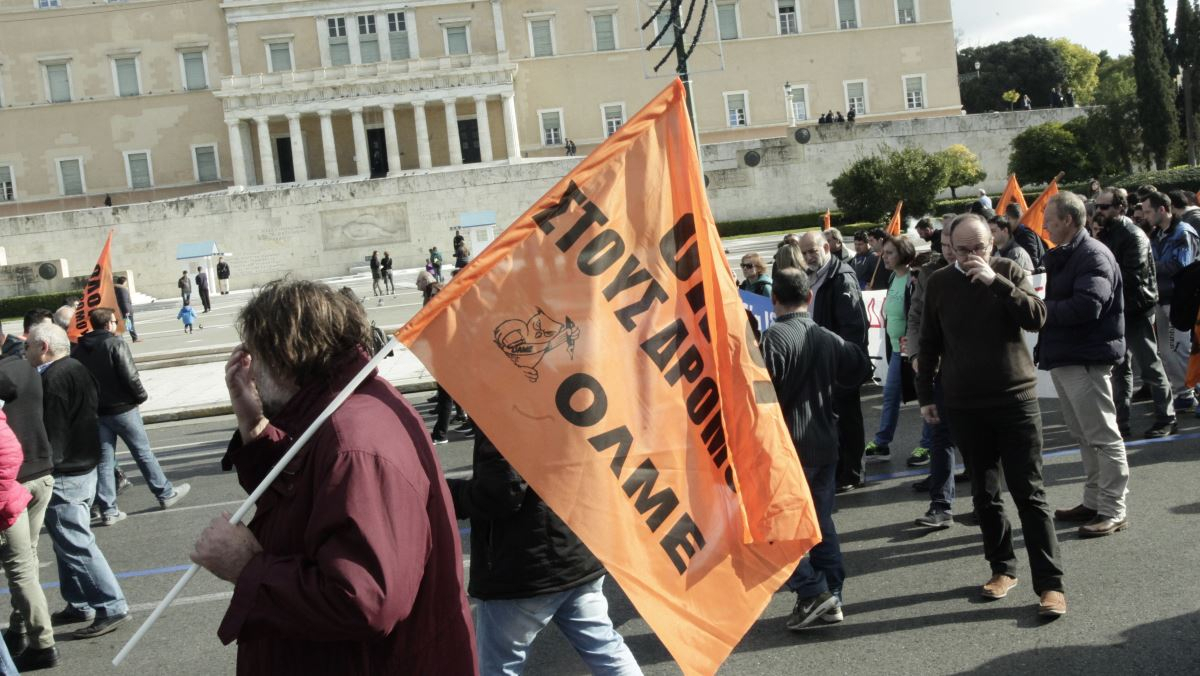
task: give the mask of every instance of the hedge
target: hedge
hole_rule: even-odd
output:
[[[78,296],[77,291],[75,294],[59,292],[57,293],[4,298],[0,298],[0,317],[7,318],[17,318],[22,317],[30,310],[41,308],[53,311],[62,306],[67,299]]]
[[[1168,192],[1179,189],[1194,193],[1200,190],[1200,167],[1182,167],[1168,170],[1135,173],[1117,177],[1103,181],[1103,185],[1122,187],[1133,193],[1140,186],[1153,185],[1161,192]]]

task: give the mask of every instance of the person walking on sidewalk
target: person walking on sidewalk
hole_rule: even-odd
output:
[[[204,313],[208,313],[211,309],[209,283],[207,274],[203,267],[197,266],[197,273],[195,277],[196,287],[199,293]]]
[[[372,252],[369,262],[372,280],[372,287],[373,295],[378,296],[382,295],[381,287],[382,277],[382,266],[377,250]]]
[[[193,326],[196,321],[196,314],[193,308],[188,303],[184,303],[177,315],[177,319],[181,320],[183,324],[183,329],[186,334],[192,334],[193,330]]]
[[[384,255],[380,262],[384,285],[386,292],[395,295],[395,289],[393,279],[393,261],[388,251],[384,251]]]
[[[181,278],[178,280],[177,285],[181,293],[181,299],[184,304],[188,304],[190,301],[192,290],[192,283],[188,275],[188,271],[186,269],[182,271]]]
[[[229,264],[224,261],[223,257],[219,257],[216,270],[219,291],[221,295],[227,295],[229,291],[230,268]]]
[[[112,308],[95,308],[88,314],[92,331],[82,336],[71,355],[84,365],[97,381],[99,394],[98,419],[102,456],[100,460],[96,502],[100,508],[100,526],[109,526],[126,518],[126,514],[118,509],[116,480],[114,475],[116,442],[118,437],[125,442],[150,490],[158,500],[161,508],[166,509],[181,501],[190,491],[190,484],[172,485],[163,472],[151,449],[138,407],[147,400],[148,396],[140,380],[133,356],[127,344],[112,333],[117,325]]]
[[[130,293],[127,284],[127,277],[123,276],[117,276],[114,280],[114,290],[119,311],[125,322],[125,327],[133,342],[140,342],[138,338],[134,323],[133,310]]]

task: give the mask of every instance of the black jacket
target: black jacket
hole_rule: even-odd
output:
[[[216,267],[217,279],[229,279],[230,275],[230,268],[228,264],[224,262],[219,262]]]
[[[845,341],[859,346],[866,350],[868,343],[868,323],[866,309],[863,302],[857,274],[850,265],[834,257],[826,266],[834,266],[827,279],[814,294],[811,306],[811,318],[820,326],[838,335]]]
[[[24,358],[26,347],[26,341],[12,334],[7,334],[0,349],[0,357],[14,356],[20,358]]]
[[[1029,255],[1033,264],[1035,271],[1040,271],[1043,267],[1043,258],[1046,252],[1046,248],[1045,244],[1041,238],[1024,224],[1022,224],[1011,233],[1013,238]]]
[[[130,294],[127,287],[120,285],[115,285],[114,288],[118,309],[122,317],[127,317],[132,315],[132,306]]]
[[[127,344],[119,337],[107,331],[93,331],[82,336],[72,351],[72,357],[86,366],[96,380],[99,394],[99,415],[114,415],[126,412],[145,402],[148,396],[140,380],[133,356]]]
[[[1037,352],[1039,369],[1048,370],[1062,366],[1118,363],[1125,357],[1126,349],[1124,334],[1124,297],[1120,270],[1111,251],[1089,235],[1086,230],[1081,230],[1072,241],[1048,251],[1044,259],[1047,277],[1045,292],[1046,320],[1040,334]]]
[[[52,452],[55,474],[77,475],[92,471],[99,463],[101,456],[97,411],[97,389],[95,380],[86,367],[68,356],[55,361],[41,374],[43,386],[43,418]]]
[[[448,483],[458,518],[471,520],[471,572],[468,590],[470,596],[484,600],[517,599],[568,590],[598,578],[605,573],[602,565],[578,538],[526,483],[482,432],[477,432],[474,448],[472,479],[449,479]]]
[[[1143,231],[1130,220],[1124,217],[1111,219],[1097,238],[1110,249],[1120,269],[1123,287],[1125,313],[1129,315],[1144,314],[1153,310],[1158,300],[1158,290],[1155,263],[1150,240]]]
[[[5,401],[4,410],[10,426],[21,444],[25,456],[18,475],[18,481],[25,482],[40,478],[50,473],[53,467],[52,453],[43,418],[43,383],[35,369],[24,358],[6,357],[0,360],[0,373],[14,384],[16,390]]]

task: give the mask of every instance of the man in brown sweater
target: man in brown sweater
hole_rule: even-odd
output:
[[[917,388],[923,418],[932,424],[939,421],[938,407],[934,403],[934,373],[940,371],[951,435],[972,469],[972,492],[993,577],[980,589],[984,598],[1002,599],[1017,583],[1011,526],[1005,515],[1001,493],[1001,471],[1018,509],[1041,616],[1054,617],[1066,614],[1062,567],[1056,535],[1043,488],[1041,416],[1035,389],[1037,377],[1032,357],[1024,342],[1022,331],[1039,331],[1046,319],[1046,305],[1035,293],[1024,270],[1008,259],[990,258],[993,243],[987,223],[978,215],[967,214],[953,221],[951,238],[957,263],[934,273],[928,281],[921,331]]]

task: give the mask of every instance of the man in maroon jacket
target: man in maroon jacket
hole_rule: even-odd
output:
[[[259,501],[249,528],[216,518],[197,541],[192,560],[235,585],[233,599],[217,633],[225,644],[238,640],[238,674],[476,674],[478,669],[469,607],[464,594],[460,544],[449,491],[421,419],[390,384],[376,374],[364,382],[329,419]],[[304,281],[277,281],[264,286],[240,314],[237,325],[243,341],[226,364],[226,381],[239,425],[222,466],[236,469],[243,488],[252,490],[311,422],[366,363],[370,325],[360,305],[322,284]]]

